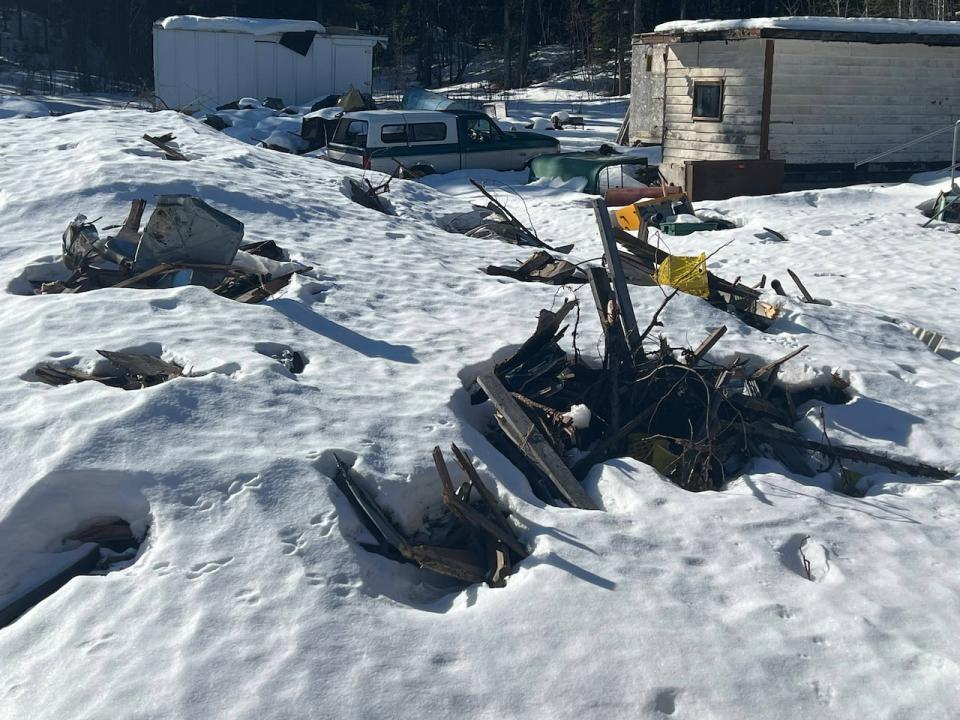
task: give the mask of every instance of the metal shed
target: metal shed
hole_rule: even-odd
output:
[[[365,93],[371,91],[373,47],[387,41],[384,37],[342,32],[331,33],[319,23],[312,21],[224,17],[174,16],[157,21],[153,28],[155,93],[171,108],[212,107],[245,97],[260,98],[279,97],[289,104],[303,104],[315,98],[348,90],[351,86]]]

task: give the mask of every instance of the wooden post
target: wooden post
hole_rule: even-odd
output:
[[[602,199],[594,198],[593,203],[595,215],[599,228],[608,270],[611,277],[617,304],[618,315],[623,328],[627,346],[633,356],[644,356],[640,344],[638,327],[625,279],[624,272],[614,232],[606,205]]]
[[[764,160],[770,159],[769,145],[770,121],[772,102],[772,90],[774,55],[774,40],[766,39],[764,48],[763,87],[761,114],[761,125],[759,159]]]

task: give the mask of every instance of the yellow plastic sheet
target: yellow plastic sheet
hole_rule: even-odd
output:
[[[697,256],[671,256],[659,265],[655,278],[659,284],[671,286],[685,293],[705,298],[709,297],[709,292],[705,252]]]

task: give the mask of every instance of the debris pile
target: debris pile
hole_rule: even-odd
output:
[[[73,578],[80,575],[100,575],[129,566],[135,559],[144,538],[136,536],[127,521],[117,517],[103,517],[86,523],[61,541],[57,556],[62,561],[53,564],[54,570],[46,576],[34,574],[25,582],[13,587],[11,592],[0,592],[0,628],[10,625],[25,612],[55,592]]]
[[[654,329],[661,326],[659,315],[678,291],[668,295],[642,332],[637,322],[627,288],[624,262],[609,226],[609,215],[598,200],[598,219],[603,230],[607,269],[592,266],[587,272],[603,332],[604,352],[600,367],[591,367],[576,353],[570,355],[558,345],[568,328],[562,324],[579,302],[571,299],[556,311],[542,310],[536,330],[514,355],[477,379],[472,402],[491,401],[498,427],[491,430],[490,441],[523,471],[540,499],[586,509],[597,507],[579,484],[593,465],[626,454],[651,465],[677,485],[691,491],[718,489],[742,471],[753,457],[776,458],[792,472],[806,477],[838,468],[838,489],[852,493],[859,474],[848,465],[881,466],[895,472],[939,478],[952,477],[952,473],[936,467],[830,442],[824,431],[823,442],[809,440],[794,429],[799,405],[814,399],[830,403],[849,401],[846,381],[830,375],[820,387],[797,389],[779,381],[780,367],[806,349],[806,345],[757,368],[741,357],[724,366],[705,359],[708,352],[725,336],[726,326],[715,328],[696,349],[671,347],[666,336],[653,337]],[[708,276],[711,297],[741,313],[753,313],[742,304],[760,302],[739,285]],[[651,255],[636,255],[637,261],[664,261]]]
[[[491,265],[486,267],[485,272],[490,275],[508,277],[524,282],[540,282],[553,285],[570,284],[582,284],[587,282],[586,276],[581,268],[574,264],[562,259],[557,258],[542,250],[538,250],[519,266],[515,268]]]
[[[79,293],[102,288],[161,288],[188,285],[204,285],[219,295],[247,303],[258,302],[277,292],[288,284],[294,275],[312,269],[297,263],[280,262],[285,253],[271,241],[263,241],[240,247],[245,227],[240,221],[211,207],[201,199],[185,195],[162,195],[142,232],[140,226],[146,200],[133,200],[129,214],[115,235],[102,237],[93,223],[80,214],[69,224],[62,237],[62,261],[71,274],[67,279],[40,283],[37,292],[41,294]]]
[[[468,584],[485,582],[491,587],[502,587],[515,564],[530,554],[520,542],[493,494],[480,478],[469,457],[454,444],[451,449],[466,478],[457,488],[454,483],[439,446],[434,449],[433,457],[440,480],[442,501],[448,512],[439,527],[434,529],[429,540],[412,539],[403,534],[363,487],[349,466],[336,457],[337,467],[334,482],[350,503],[377,544],[361,544],[365,549],[399,562],[408,562]]]
[[[642,198],[616,211],[615,216],[621,229],[626,230],[637,231],[640,242],[647,242],[649,230],[655,228],[669,235],[687,235],[694,232],[730,229],[737,227],[734,223],[718,217],[702,218],[697,215],[686,194],[682,191],[674,189],[670,193],[665,187],[661,196]]]
[[[553,247],[539,238],[535,231],[523,224],[504,204],[499,201],[477,180],[469,180],[484,196],[489,201],[486,207],[475,206],[471,212],[450,215],[441,219],[440,226],[445,230],[476,238],[495,238],[514,245],[535,247],[559,253],[567,253],[573,248],[573,244],[557,247]]]
[[[97,350],[98,353],[108,361],[112,367],[111,371],[103,373],[87,372],[43,362],[34,369],[34,374],[37,379],[48,384],[57,386],[89,381],[95,381],[108,386],[130,390],[140,389],[153,386],[181,376],[184,368],[176,363],[166,361],[152,355],[137,353]]]

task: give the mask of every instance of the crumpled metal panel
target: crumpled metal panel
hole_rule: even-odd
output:
[[[243,238],[244,224],[228,215],[215,209],[200,199],[186,195],[164,195],[159,197],[157,205],[142,234],[134,263],[134,272],[139,273],[163,263],[174,263],[228,265],[232,263]],[[223,273],[212,273],[208,282],[198,283],[195,272],[194,284],[217,284],[223,277]]]

